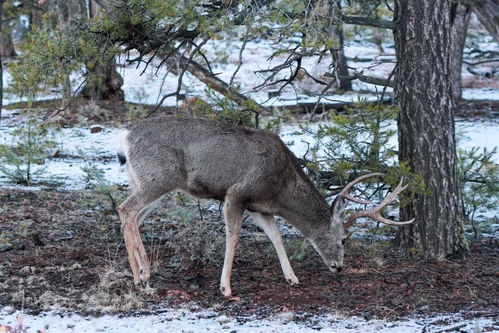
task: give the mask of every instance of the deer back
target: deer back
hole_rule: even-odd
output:
[[[196,197],[223,200],[230,188],[236,188],[241,200],[245,202],[247,209],[267,214],[279,214],[306,234],[309,234],[308,225],[329,224],[329,209],[327,204],[306,174],[302,170],[296,158],[277,135],[268,131],[212,121],[196,119],[175,119],[166,117],[149,119],[140,122],[131,128],[126,137],[125,152],[133,185],[143,187],[161,184],[170,190],[180,189]]]

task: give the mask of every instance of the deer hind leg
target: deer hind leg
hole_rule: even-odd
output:
[[[253,218],[255,224],[261,228],[269,238],[273,244],[278,256],[285,278],[289,284],[294,285],[299,283],[298,279],[294,273],[285,250],[279,229],[275,220],[273,216],[259,213],[249,213]]]
[[[132,270],[135,284],[146,283],[150,277],[150,264],[142,241],[140,237],[139,228],[139,223],[147,214],[149,210],[149,206],[161,198],[162,195],[152,195],[155,191],[147,192],[141,192],[134,193],[118,207],[121,222],[130,265]]]
[[[224,262],[220,284],[220,291],[224,296],[229,297],[232,295],[230,282],[235,250],[239,240],[239,236],[243,219],[244,208],[242,204],[236,200],[226,197],[224,207],[224,216],[226,227],[226,246]]]

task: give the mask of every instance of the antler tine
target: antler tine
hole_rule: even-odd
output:
[[[382,173],[370,173],[357,178],[345,186],[341,192],[338,194],[346,198],[351,201],[361,204],[372,204],[372,202],[371,201],[359,199],[354,197],[349,194],[349,190],[356,184],[368,178],[370,178],[376,176],[384,176],[384,174]]]
[[[406,189],[408,185],[402,186],[404,178],[403,176],[402,176],[400,181],[396,187],[380,204],[372,210],[379,211],[390,203],[395,200],[397,195],[401,192]]]
[[[361,217],[369,217],[380,222],[390,225],[396,225],[398,226],[413,223],[415,219],[407,221],[393,221],[385,218],[381,216],[380,211],[390,203],[395,200],[396,196],[405,189],[406,189],[408,185],[402,186],[403,182],[403,176],[401,180],[395,189],[377,206],[371,210],[363,211],[358,212],[350,217],[344,226],[347,231],[350,228],[355,220]]]
[[[377,221],[384,223],[384,224],[393,225],[397,226],[410,224],[414,222],[415,220],[414,218],[408,221],[393,221],[383,217],[379,212],[375,212],[372,214],[368,213],[372,211],[362,211],[357,213],[350,217],[346,223],[344,224],[344,228],[347,230],[352,226],[354,221],[359,218],[362,217],[370,217]]]

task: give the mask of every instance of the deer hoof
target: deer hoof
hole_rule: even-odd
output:
[[[230,287],[229,288],[223,287],[225,286],[220,286],[220,288],[219,289],[223,296],[227,297],[225,298],[230,298],[232,295]]]
[[[140,269],[139,272],[139,276],[140,280],[145,282],[149,281],[150,277],[150,268],[148,263],[144,262],[139,264]]]
[[[292,278],[288,278],[286,279],[289,285],[298,285],[299,283],[299,282],[298,278],[294,277]]]
[[[148,285],[149,278],[149,274],[143,274],[143,272],[144,271],[140,270],[140,274],[136,276],[134,274],[134,285],[137,286],[144,288]]]
[[[143,282],[143,278],[142,280],[140,274],[135,274],[135,273],[134,271],[133,277],[134,281],[134,285],[136,286],[140,286]]]
[[[154,295],[156,293],[156,289],[155,289],[151,287],[150,286],[148,282],[145,282],[145,286],[143,286],[143,292],[148,295]]]

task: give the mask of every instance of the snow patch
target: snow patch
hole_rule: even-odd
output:
[[[410,333],[418,331],[433,332],[457,328],[461,330],[479,332],[485,329],[499,329],[493,320],[489,318],[464,319],[460,314],[454,315],[441,315],[406,318],[394,321],[388,321],[375,319],[367,320],[357,317],[349,317],[333,314],[312,317],[305,322],[296,322],[292,320],[294,313],[285,313],[266,319],[258,319],[254,317],[247,317],[237,318],[225,316],[211,310],[192,312],[187,309],[163,309],[152,315],[106,315],[99,317],[82,316],[74,313],[58,311],[44,312],[37,315],[30,315],[4,308],[0,310],[0,324],[15,326],[18,317],[22,317],[22,322],[29,332],[35,332],[40,329],[49,332],[77,332],[81,333],[102,332],[217,332],[225,331],[250,332],[309,332],[313,331],[328,332],[363,332]]]

